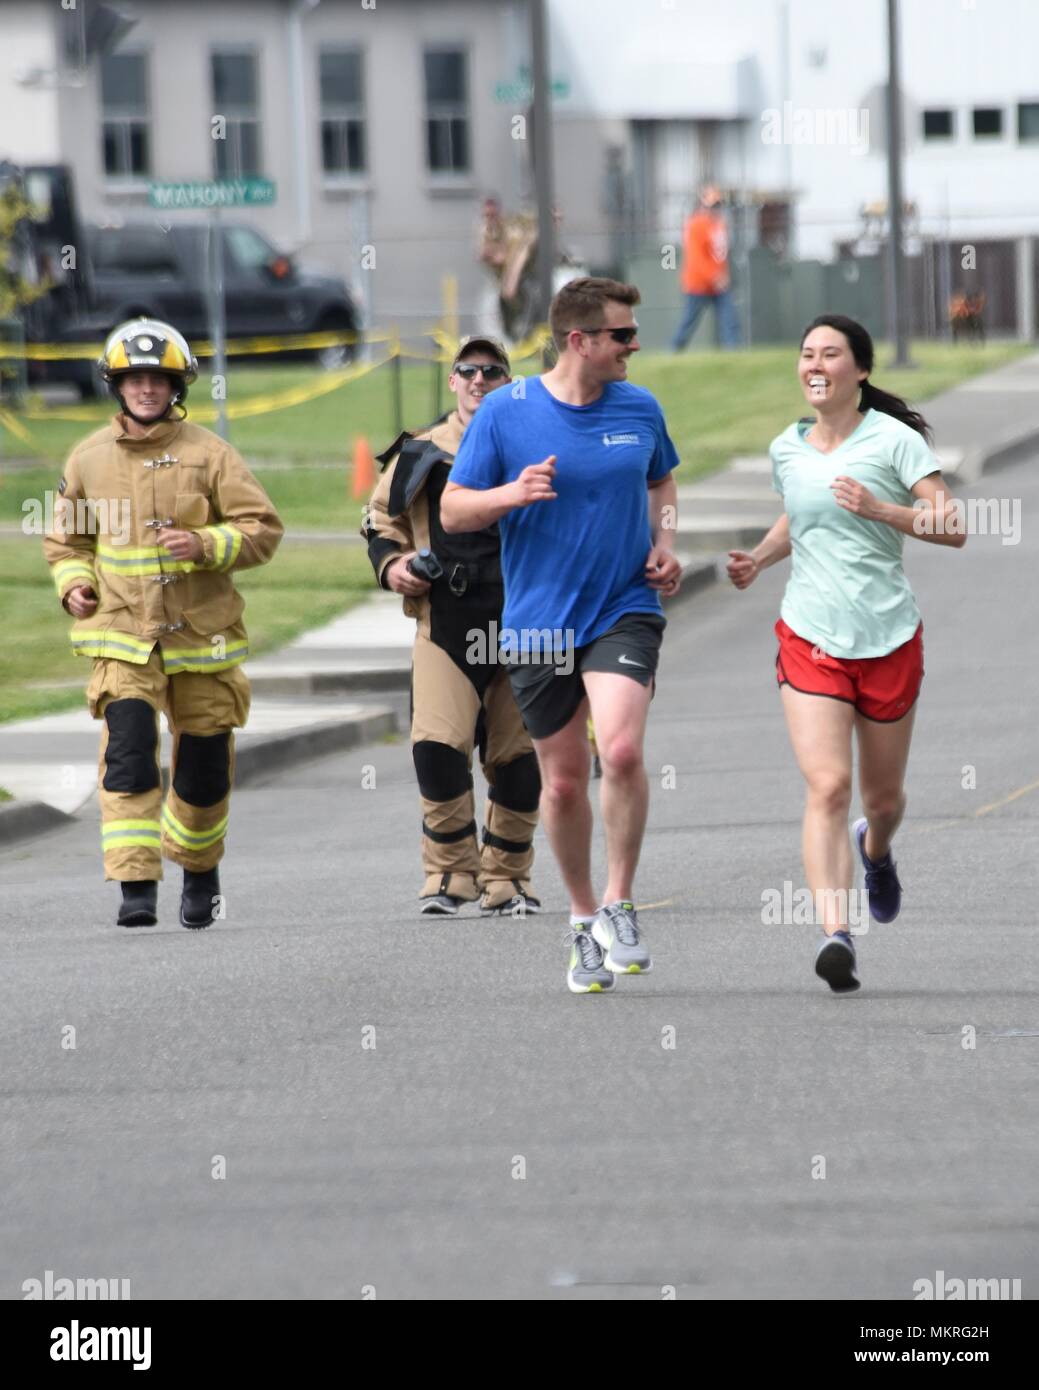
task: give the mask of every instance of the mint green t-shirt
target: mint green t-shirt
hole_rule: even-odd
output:
[[[770,446],[774,487],[783,497],[792,542],[791,571],[781,608],[781,617],[795,633],[837,658],[868,658],[886,655],[911,639],[922,621],[901,564],[905,534],[884,523],[868,521],[839,506],[829,485],[842,474],[859,481],[881,500],[903,506],[913,506],[912,486],[939,467],[922,436],[890,415],[869,408],[855,431],[833,453],[823,454],[803,438],[814,422],[802,420],[790,425]]]

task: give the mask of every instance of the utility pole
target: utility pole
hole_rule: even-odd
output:
[[[551,300],[555,257],[555,228],[553,216],[554,199],[552,170],[550,73],[545,6],[545,0],[528,0],[530,21],[531,57],[531,71],[533,86],[533,139],[532,162],[538,226],[538,318],[540,322],[546,321]]]
[[[912,366],[909,357],[909,310],[903,228],[901,97],[899,67],[899,31],[898,0],[887,0],[888,44],[889,63],[887,93],[889,261],[891,317],[890,330],[895,349],[894,366],[899,367]]]

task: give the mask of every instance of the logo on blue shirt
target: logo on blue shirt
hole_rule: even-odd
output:
[[[617,445],[626,445],[637,444],[640,442],[638,434],[633,432],[627,432],[625,433],[605,433],[602,437],[602,442],[604,446]]]

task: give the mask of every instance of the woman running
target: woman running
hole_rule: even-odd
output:
[[[807,787],[802,843],[805,873],[823,931],[815,971],[837,994],[859,989],[848,911],[853,874],[848,818],[852,787],[852,732],[857,736],[863,817],[852,828],[864,869],[871,917],[886,924],[898,917],[902,892],[890,846],[905,811],[904,783],[916,703],[923,676],[922,621],[901,564],[905,535],[960,548],[966,539],[960,515],[928,446],[930,427],[905,401],[872,385],[873,342],[861,324],[840,315],[825,315],[813,320],[802,337],[798,373],[803,393],[816,415],[791,424],[770,446],[774,486],[784,498],[784,514],[753,552],[731,551],[727,574],[737,589],[745,589],[763,569],[792,554],[792,567],[775,630],[780,641],[776,668],[791,744]]]

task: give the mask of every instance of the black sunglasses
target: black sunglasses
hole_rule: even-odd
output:
[[[636,338],[638,331],[638,324],[629,327],[609,328],[604,327],[596,328],[582,328],[577,331],[591,335],[602,333],[609,333],[614,342],[624,345],[628,345]]]
[[[504,378],[508,375],[504,366],[497,364],[462,363],[455,365],[453,371],[466,380],[472,380],[478,372],[482,372],[484,381],[496,381]]]

